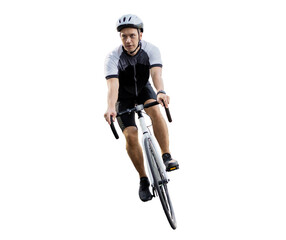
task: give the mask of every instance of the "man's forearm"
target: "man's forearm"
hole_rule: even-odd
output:
[[[153,82],[155,87],[157,91],[157,92],[161,90],[164,90],[164,86],[162,78],[158,79],[154,79]]]
[[[119,86],[118,79],[109,79],[108,82],[108,98],[107,100],[108,104],[108,108],[115,108],[115,105],[117,101],[118,97],[118,90]]]
[[[157,91],[164,90],[164,85],[162,77],[162,69],[159,67],[155,67],[151,69],[151,76],[153,81],[154,87],[155,87]]]

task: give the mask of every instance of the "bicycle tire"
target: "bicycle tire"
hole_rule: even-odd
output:
[[[171,227],[176,230],[177,226],[177,225],[174,211],[168,190],[167,185],[168,180],[166,179],[165,178],[163,173],[161,172],[163,171],[158,163],[159,159],[156,159],[155,149],[150,139],[146,138],[144,141],[144,146],[146,151],[146,155],[154,182],[154,187],[159,196],[163,209]]]

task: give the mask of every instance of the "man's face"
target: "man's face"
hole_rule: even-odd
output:
[[[142,37],[142,33],[138,34],[138,30],[134,28],[125,28],[120,31],[120,35],[124,49],[129,52],[131,52],[135,50],[138,45],[139,39],[140,41]]]

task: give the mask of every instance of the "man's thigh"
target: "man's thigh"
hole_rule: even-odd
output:
[[[118,116],[117,119],[119,125],[122,131],[122,132],[128,127],[129,127],[133,126],[137,128],[135,120],[135,113],[133,112],[129,114],[125,114],[121,116]],[[123,111],[127,109],[133,108],[135,104],[134,101],[135,100],[121,100],[116,103],[116,111],[119,112]]]

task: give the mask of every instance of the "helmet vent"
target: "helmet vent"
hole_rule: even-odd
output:
[[[125,22],[126,18],[125,16],[123,19],[123,22]]]
[[[130,17],[128,21],[130,21],[132,17]]]

